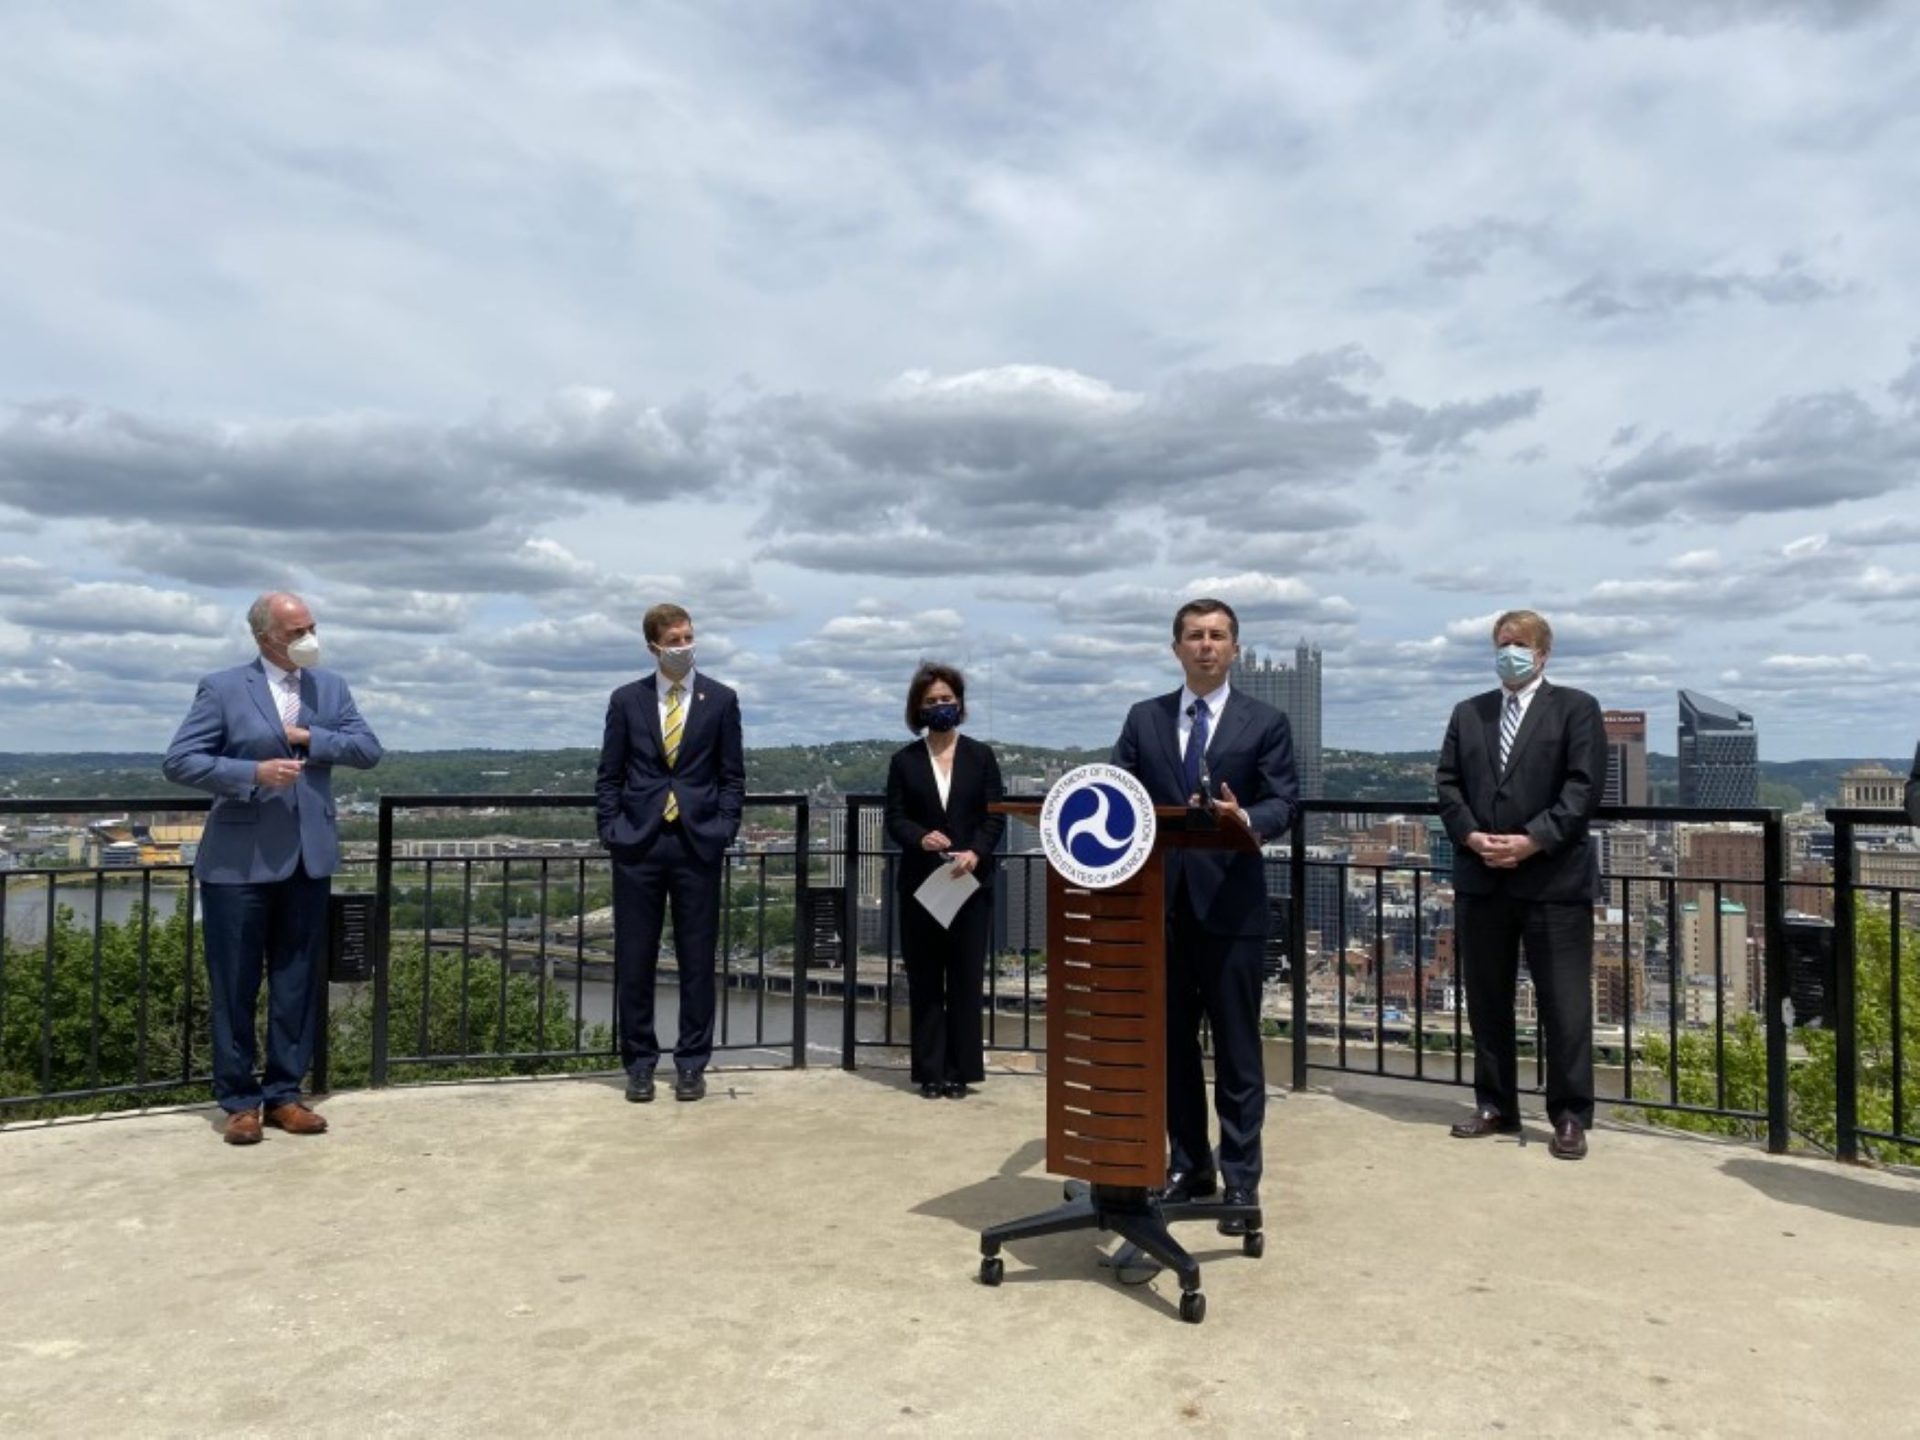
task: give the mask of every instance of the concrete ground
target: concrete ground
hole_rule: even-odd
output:
[[[0,1134],[0,1435],[875,1435],[1912,1434],[1914,1336],[1920,1333],[1920,1181],[1665,1135],[1601,1128],[1586,1163],[1553,1162],[1537,1123],[1526,1141],[1453,1142],[1442,1126],[1463,1108],[1456,1096],[1373,1088],[1275,1097],[1268,1125],[1267,1254],[1254,1262],[1202,1223],[1181,1230],[1205,1265],[1206,1323],[1181,1324],[1171,1277],[1126,1289],[1095,1262],[1111,1237],[1063,1236],[1010,1246],[1004,1286],[978,1285],[976,1228],[1055,1204],[1061,1187],[1042,1172],[1043,1080],[997,1073],[968,1101],[922,1102],[892,1070],[716,1071],[707,1101],[628,1106],[610,1078],[344,1093],[324,1103],[334,1133],[235,1150],[219,1143],[210,1111],[16,1128]]]

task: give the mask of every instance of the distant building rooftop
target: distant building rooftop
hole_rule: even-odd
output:
[[[1700,692],[1683,689],[1678,692],[1683,716],[1689,715],[1707,728],[1747,728],[1752,726],[1753,718],[1749,713]]]

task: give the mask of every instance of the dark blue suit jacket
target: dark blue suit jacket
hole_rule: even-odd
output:
[[[1232,689],[1225,708],[1214,724],[1206,756],[1213,785],[1229,785],[1263,843],[1279,836],[1292,824],[1299,795],[1288,719],[1280,710]],[[1165,858],[1169,902],[1183,878],[1196,915],[1209,932],[1231,936],[1266,936],[1270,922],[1264,862],[1258,853],[1172,849]],[[1112,753],[1112,763],[1137,776],[1156,805],[1184,805],[1187,801],[1178,726],[1180,690],[1136,704],[1131,710]]]
[[[738,833],[746,789],[741,720],[736,692],[696,670],[675,768],[666,767],[655,674],[616,689],[610,698],[596,783],[598,836],[609,848],[649,849],[660,832],[669,790],[678,798],[682,831],[693,854],[704,863],[717,864]]]
[[[216,884],[269,883],[288,878],[300,861],[313,878],[330,876],[337,870],[339,853],[330,775],[335,764],[370,769],[382,756],[381,744],[357,711],[345,679],[329,669],[300,671],[301,725],[311,732],[302,775],[291,787],[259,787],[254,780],[257,761],[293,757],[262,661],[256,661],[210,675],[201,681],[191,709],[173,739],[162,765],[168,779],[215,795],[198,850],[194,872],[204,882]]]

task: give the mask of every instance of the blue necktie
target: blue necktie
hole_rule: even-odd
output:
[[[1183,767],[1186,796],[1190,797],[1200,792],[1203,758],[1209,736],[1209,708],[1205,699],[1197,699],[1188,711],[1192,724],[1183,759]]]

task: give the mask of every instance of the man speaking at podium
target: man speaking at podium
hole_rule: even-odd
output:
[[[1211,1196],[1224,1179],[1226,1204],[1256,1206],[1262,1167],[1261,1136],[1266,1096],[1259,1021],[1264,943],[1270,923],[1264,864],[1258,852],[1172,849],[1166,855],[1168,1116],[1170,1169],[1165,1199],[1176,1203]],[[1280,835],[1292,824],[1298,791],[1289,722],[1282,711],[1230,689],[1229,671],[1238,654],[1238,618],[1228,603],[1203,597],[1182,605],[1174,617],[1172,648],[1186,679],[1180,690],[1133,705],[1112,754],[1112,763],[1137,776],[1156,805],[1206,804],[1262,841]],[[1217,1171],[1209,1142],[1199,1024],[1203,1014],[1212,1028],[1215,1066],[1215,1108],[1221,1123]],[[1222,1230],[1243,1228],[1243,1222],[1223,1222]]]

